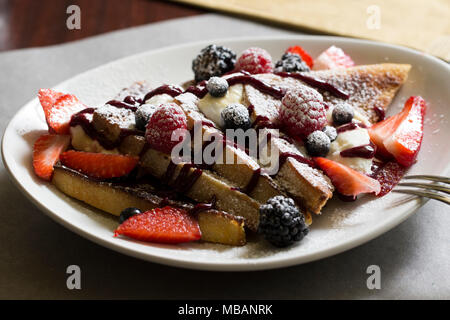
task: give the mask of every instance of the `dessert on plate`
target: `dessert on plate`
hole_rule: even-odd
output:
[[[238,56],[231,49],[216,45],[208,45],[192,60],[193,79],[182,84],[165,84],[151,89],[145,82],[137,82],[124,89],[104,105],[88,107],[74,95],[41,88],[38,95],[50,131],[36,140],[33,151],[33,166],[37,176],[50,182],[65,194],[118,217],[119,225],[113,235],[151,242],[174,243],[202,241],[238,246],[245,245],[248,233],[259,233],[258,241],[267,241],[279,248],[299,243],[307,234],[316,214],[320,214],[331,197],[336,196],[343,201],[355,201],[359,197],[380,197],[389,193],[410,166],[414,164],[422,142],[426,102],[419,96],[412,96],[405,102],[403,110],[394,116],[385,118],[386,111],[397,92],[407,79],[411,65],[387,63],[359,66],[342,49],[332,46],[313,59],[304,48],[297,45],[288,48],[276,63],[267,51],[261,48],[248,48]]]

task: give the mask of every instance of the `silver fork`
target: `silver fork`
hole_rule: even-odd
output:
[[[419,182],[402,182],[397,185],[399,187],[413,187],[418,189],[405,189],[401,188],[399,189],[395,188],[393,192],[409,194],[428,198],[437,200],[445,203],[450,205],[450,188],[446,185],[450,185],[450,178],[446,177],[430,175],[413,175],[409,176],[403,177],[403,180],[425,180],[425,184],[423,181]]]

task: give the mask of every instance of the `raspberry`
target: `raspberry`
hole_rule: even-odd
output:
[[[270,55],[266,50],[256,47],[252,47],[243,51],[236,64],[235,70],[240,71],[246,71],[252,74],[267,73],[273,72],[273,66],[272,59]]]
[[[325,107],[322,96],[320,93],[313,89],[305,86],[301,86],[288,91],[282,99],[282,104],[280,108],[280,119],[289,134],[303,138],[306,138],[311,133],[317,130],[322,130],[327,123]]]
[[[178,140],[172,141],[172,134],[175,130],[180,129],[187,130],[187,119],[182,109],[176,103],[168,103],[160,106],[151,117],[146,129],[146,134],[145,132],[146,139],[150,146],[156,150],[167,153],[170,153],[173,147],[183,140],[184,134],[182,134]]]

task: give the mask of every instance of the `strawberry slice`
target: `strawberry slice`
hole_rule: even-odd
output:
[[[388,155],[392,156],[402,165],[409,168],[415,161],[418,153],[420,149],[423,137],[423,131],[424,117],[426,109],[426,102],[421,96],[412,96],[407,100],[403,109],[401,112],[382,121],[374,125],[368,130],[372,141],[378,148],[384,156]]]
[[[353,67],[355,64],[349,55],[348,55],[340,48],[332,46],[320,54],[314,63],[314,70],[324,70],[337,68],[344,67],[344,68]]]
[[[299,46],[291,46],[286,50],[286,54],[287,52],[300,55],[301,59],[311,68],[313,67],[314,62],[312,58],[307,52],[306,50]]]
[[[180,243],[200,240],[201,236],[201,232],[197,220],[186,211],[182,209],[167,206],[163,208],[157,208],[131,217],[122,223],[115,231],[114,236],[123,235],[135,239],[148,242],[167,243]]]
[[[105,179],[119,177],[126,175],[134,169],[138,163],[138,157],[134,157],[128,156],[111,154],[93,153],[70,150],[61,154],[60,159],[63,164],[68,167],[79,171],[89,176],[97,178]]]
[[[61,93],[50,89],[41,89],[38,94],[39,99],[43,108],[47,123],[49,127],[49,131],[52,133],[65,134],[69,134],[69,125],[72,115],[86,108],[86,106],[79,101],[74,95]]]
[[[70,136],[66,135],[44,134],[35,142],[33,149],[33,167],[36,174],[42,179],[50,181],[52,176],[54,164],[58,161],[60,154],[68,147],[70,140]]]
[[[354,197],[362,193],[373,193],[378,194],[381,189],[379,182],[359,172],[339,163],[322,157],[314,158],[316,163],[326,174],[331,180],[338,192],[346,196],[352,196]]]
[[[46,116],[47,118],[47,113],[59,98],[64,95],[64,93],[58,92],[51,89],[40,89],[38,93],[38,98],[40,102]]]

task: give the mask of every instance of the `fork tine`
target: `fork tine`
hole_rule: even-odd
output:
[[[405,179],[421,179],[428,180],[450,184],[450,178],[446,177],[431,175],[413,175],[409,176],[406,176],[402,178]]]
[[[402,182],[404,183],[399,183],[398,186],[403,186],[416,187],[425,189],[429,190],[440,191],[445,193],[450,194],[450,188],[443,185],[434,184],[428,183],[418,183]]]
[[[425,197],[437,200],[445,203],[450,205],[450,198],[446,196],[440,195],[432,192],[426,191],[421,191],[417,190],[407,189],[401,190],[403,189],[396,189],[391,191],[395,192],[400,193],[410,194],[418,196]]]

